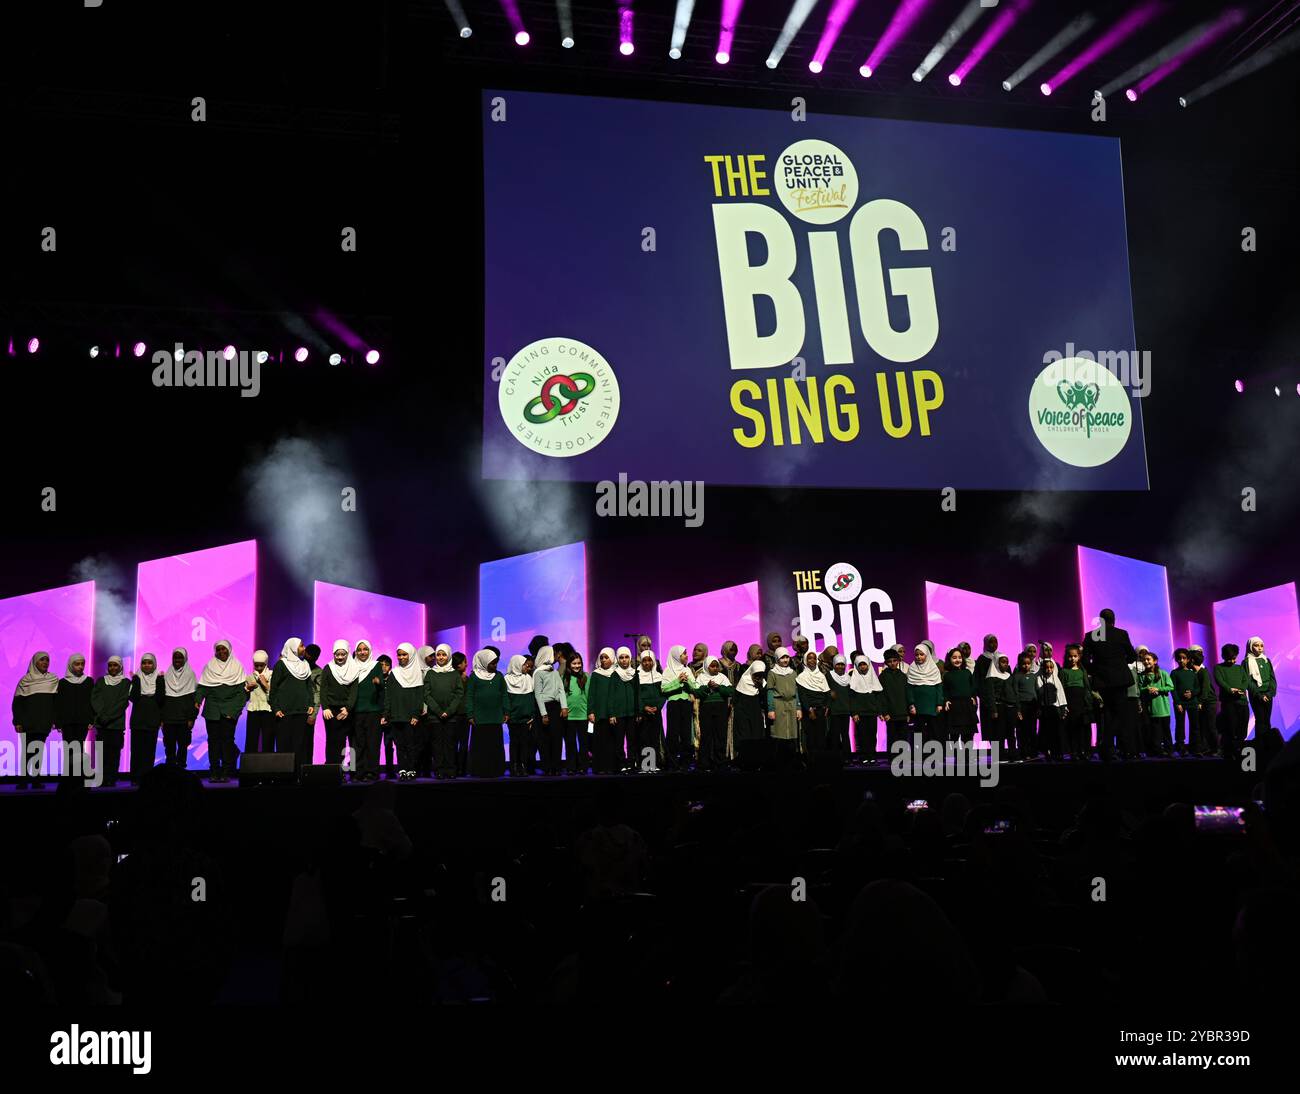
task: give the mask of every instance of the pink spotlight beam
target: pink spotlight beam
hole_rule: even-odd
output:
[[[634,52],[633,31],[634,14],[630,5],[620,6],[619,17],[619,31],[620,43],[619,50],[622,55],[629,56]]]
[[[1131,10],[1105,32],[1086,49],[1069,62],[1052,77],[1041,85],[1042,94],[1049,95],[1093,63],[1111,51],[1164,12],[1165,4],[1159,0],[1147,0]]]
[[[902,0],[881,37],[860,70],[865,76],[873,73],[901,37],[906,33],[921,14],[930,5],[931,0]]]
[[[954,86],[959,86],[973,68],[987,55],[1021,15],[1031,7],[1035,0],[1011,0],[1010,4],[999,12],[950,76],[948,81]]]
[[[823,70],[826,60],[841,32],[843,26],[856,7],[858,0],[835,0],[829,12],[809,66],[810,72],[819,73]]]
[[[522,46],[529,43],[530,37],[524,25],[518,6],[517,0],[499,0],[502,9],[514,32],[513,36],[516,43]]]
[[[743,8],[744,0],[724,0],[721,15],[719,36],[716,55],[717,63],[726,64],[730,58],[735,32],[735,28]]]
[[[1212,25],[1208,28],[1203,36],[1184,50],[1170,59],[1143,78],[1133,90],[1137,98],[1178,70],[1185,64],[1224,36],[1244,19],[1244,12],[1240,9],[1229,9]]]

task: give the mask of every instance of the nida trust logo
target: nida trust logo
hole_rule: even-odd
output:
[[[1057,459],[1076,467],[1097,467],[1114,459],[1125,447],[1131,431],[1131,408],[1128,395],[1121,381],[1107,369],[1086,358],[1070,357],[1049,364],[1032,383],[1028,406],[1031,426],[1039,442]]]
[[[560,458],[578,455],[597,446],[608,436],[618,417],[621,393],[611,364],[593,347],[574,339],[550,337],[527,344],[512,357],[503,370],[497,391],[502,418],[520,443],[538,454]]]

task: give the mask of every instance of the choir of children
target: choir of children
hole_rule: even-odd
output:
[[[1049,643],[1030,644],[1012,660],[988,634],[974,663],[964,642],[940,660],[928,639],[916,645],[905,668],[903,646],[889,648],[879,671],[860,650],[846,658],[833,646],[819,653],[797,638],[794,656],[775,631],[740,662],[734,641],[712,657],[705,644],[671,646],[661,664],[643,636],[635,662],[630,647],[603,648],[590,674],[578,650],[539,636],[500,673],[500,650],[484,648],[470,662],[448,646],[398,645],[395,659],[374,655],[370,642],[338,640],[323,671],[316,664],[320,649],[290,637],[273,667],[260,649],[248,673],[223,639],[197,678],[182,647],[163,674],[153,653],[143,654],[137,673],[126,677],[121,657],[109,657],[98,680],[87,674],[84,655],[72,655],[61,678],[49,673],[50,654],[37,651],[14,693],[12,722],[25,741],[45,743],[52,728],[79,750],[91,732],[104,747],[105,782],[115,782],[129,716],[131,777],[152,765],[161,731],[166,762],[184,767],[196,718],[206,721],[211,781],[227,781],[236,770],[235,725],[247,706],[245,750],[291,753],[298,768],[311,760],[317,713],[324,721],[326,762],[345,765],[357,781],[377,780],[391,741],[396,744],[398,778],[504,775],[507,733],[512,776],[722,768],[758,741],[774,741],[777,753],[834,756],[867,764],[887,757],[878,750],[878,729],[889,747],[897,740],[996,741],[1008,763],[1039,758],[1086,760],[1093,754],[1093,725],[1102,733],[1104,699],[1084,665],[1084,646],[1069,644],[1059,665]],[[1209,670],[1200,646],[1174,650],[1172,672],[1162,667],[1155,652],[1139,646],[1127,690],[1111,688],[1110,742],[1096,744],[1102,760],[1116,743],[1122,758],[1239,753],[1253,712],[1256,727],[1269,726],[1278,682],[1261,637],[1249,638],[1244,665],[1235,643],[1222,647],[1223,661]],[[41,786],[43,747],[21,774],[20,783]]]

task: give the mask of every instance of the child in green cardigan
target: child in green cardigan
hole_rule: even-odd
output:
[[[472,672],[466,677],[465,708],[470,728],[468,773],[477,778],[499,778],[505,773],[505,759],[502,724],[506,719],[507,691],[503,675],[497,672],[498,657],[492,650],[484,648],[474,655]]]
[[[465,678],[454,667],[451,660],[453,652],[448,644],[441,644],[434,650],[433,663],[424,679],[424,702],[432,730],[432,758],[433,772],[438,779],[457,778],[456,749],[460,725],[464,720]]]
[[[1262,729],[1270,728],[1273,705],[1277,692],[1277,683],[1272,663],[1265,654],[1263,639],[1255,635],[1248,640],[1245,664],[1249,704],[1255,719],[1255,740],[1260,740]]]
[[[1220,747],[1218,698],[1213,681],[1213,672],[1205,663],[1204,649],[1198,645],[1194,645],[1189,648],[1193,668],[1196,672],[1199,685],[1199,708],[1198,713],[1201,742],[1201,755],[1218,755]]]
[[[1174,650],[1175,666],[1169,675],[1172,688],[1171,698],[1174,711],[1174,731],[1173,754],[1187,756],[1199,754],[1201,747],[1199,727],[1199,681],[1188,650],[1183,648]]]
[[[1174,688],[1168,673],[1159,666],[1157,654],[1149,650],[1143,654],[1144,672],[1139,676],[1138,681],[1146,714],[1145,727],[1146,751],[1149,756],[1168,756],[1170,752],[1169,730],[1170,710],[1170,695]]]
[[[1245,668],[1235,663],[1240,651],[1236,644],[1225,644],[1222,649],[1223,661],[1214,668],[1214,680],[1222,708],[1222,739],[1221,744],[1224,758],[1234,761],[1238,759],[1245,740],[1249,710],[1248,703],[1249,677]]]
[[[660,685],[666,710],[667,758],[672,769],[686,771],[693,761],[694,676],[685,660],[685,646],[675,645],[669,649]]]
[[[901,667],[902,655],[895,647],[885,653],[885,666],[878,675],[880,694],[868,698],[863,707],[875,706],[876,716],[885,721],[886,747],[890,751],[899,740],[908,741],[909,704],[907,698],[907,673]],[[875,735],[866,709],[856,710],[859,739],[864,732],[870,734],[873,758],[875,754]],[[855,658],[856,669],[854,681],[858,685],[857,676],[864,673],[861,663],[866,662],[865,673],[875,674],[867,658],[860,656]]]
[[[101,760],[103,785],[116,785],[126,726],[126,712],[130,697],[131,688],[123,672],[123,659],[114,655],[107,660],[106,674],[94,682],[91,695],[91,704],[94,715],[95,739],[103,745]]]
[[[713,657],[708,660],[695,682],[695,691],[699,700],[700,727],[699,766],[700,770],[711,770],[726,763],[727,723],[729,700],[734,690],[719,658]]]
[[[537,711],[532,675],[527,669],[529,658],[518,654],[511,657],[504,677],[506,686],[506,714],[511,774],[516,777],[527,777],[535,774],[536,746],[533,733],[534,721]]]
[[[854,717],[852,681],[844,655],[832,654],[829,671],[822,669],[828,684],[827,726],[826,747],[849,754],[851,750],[850,723]],[[864,754],[862,730],[860,726],[856,735],[857,756],[863,763],[869,758]],[[871,719],[871,758],[874,758],[876,738],[876,719],[874,713]]]

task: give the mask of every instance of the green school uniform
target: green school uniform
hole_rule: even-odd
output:
[[[311,676],[301,680],[292,675],[282,660],[277,662],[273,670],[269,696],[269,701],[272,711],[289,715],[302,714],[305,718],[308,708],[313,705],[314,691]]]
[[[1176,668],[1169,673],[1172,690],[1173,702],[1179,706],[1186,707],[1197,702],[1199,697],[1199,682],[1195,670],[1190,668]],[[1184,696],[1184,692],[1190,692],[1190,697]]]
[[[195,699],[202,708],[202,714],[205,719],[221,720],[226,719],[233,720],[238,719],[247,701],[248,693],[242,684],[200,685],[196,688]]]
[[[1244,664],[1249,694],[1256,696],[1262,696],[1275,697],[1277,693],[1277,683],[1272,664],[1270,660],[1263,658],[1256,658],[1256,666],[1260,676],[1260,683],[1256,683],[1248,668]]]
[[[474,673],[468,674],[465,695],[465,710],[470,721],[486,725],[499,724],[505,722],[507,691],[504,676],[497,671],[490,680],[484,680]]]
[[[440,721],[443,714],[453,717],[463,713],[466,687],[465,678],[458,672],[454,670],[446,672],[427,671],[424,678],[424,699],[430,718]]]
[[[1168,718],[1170,714],[1170,694],[1174,688],[1168,673],[1163,669],[1158,668],[1155,672],[1143,673],[1139,678],[1140,693],[1149,714],[1156,717]],[[1149,692],[1151,688],[1155,688],[1157,693],[1153,695]]]
[[[1214,680],[1222,704],[1247,704],[1247,692],[1249,688],[1249,675],[1243,665],[1225,662],[1215,665]],[[1233,695],[1230,689],[1238,689],[1243,694]]]
[[[357,680],[356,713],[382,713],[384,705],[385,676],[378,662],[365,662],[366,673]]]
[[[129,682],[124,679],[116,685],[108,685],[103,677],[95,681],[92,691],[91,702],[96,728],[112,731],[125,731],[126,712],[130,699],[131,688]]]
[[[943,702],[943,684],[915,684],[908,683],[906,687],[907,703],[909,707],[915,707],[918,716],[935,716]]]
[[[567,680],[566,695],[570,721],[582,721],[587,719],[589,708],[588,690],[580,686],[577,676],[571,674]],[[589,674],[588,679],[588,687],[592,679]]]
[[[875,699],[878,713],[889,716],[892,721],[907,721],[909,715],[907,691],[908,686],[906,673],[901,669],[893,669],[886,667],[878,674],[883,691],[864,695],[867,700]]]

